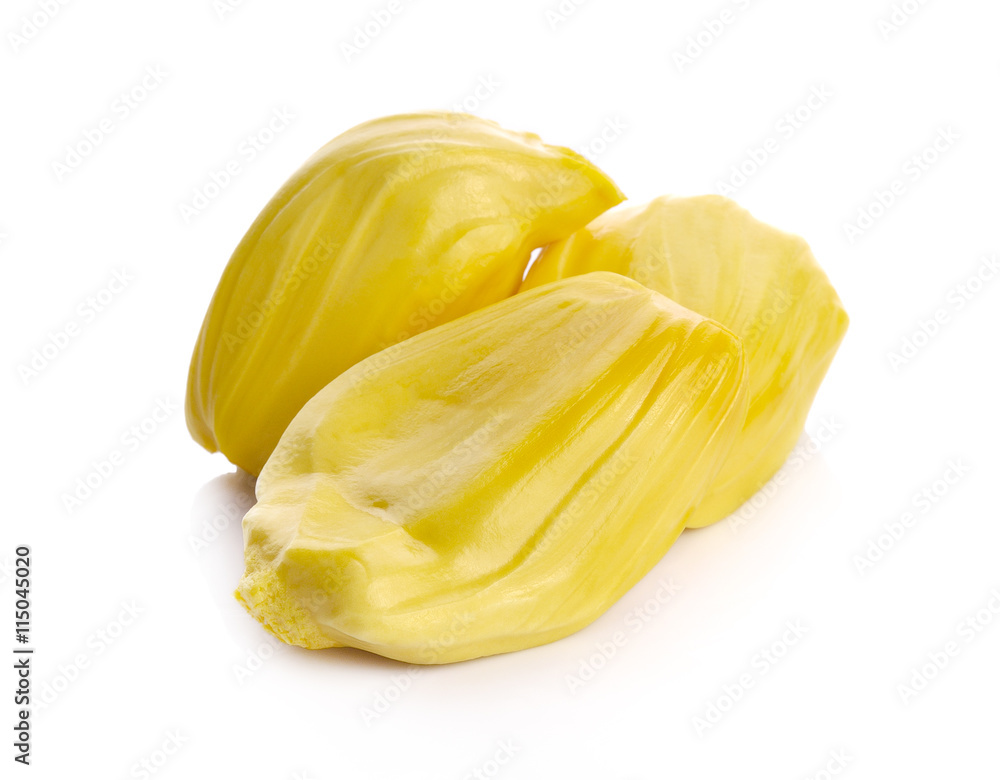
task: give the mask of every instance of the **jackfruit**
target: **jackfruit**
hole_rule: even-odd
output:
[[[721,323],[742,338],[748,361],[750,400],[745,424],[713,486],[687,522],[690,527],[706,526],[729,515],[766,483],[782,465],[797,442],[816,393],[846,331],[849,319],[834,289],[804,240],[763,223],[728,198],[711,195],[685,198],[661,197],[646,205],[614,209],[598,217],[584,229],[544,249],[530,269],[520,289],[528,290],[555,280],[596,271],[609,271],[628,276],[690,309]]]
[[[272,198],[235,250],[216,291],[195,346],[188,381],[185,416],[193,438],[210,451],[221,451],[234,463],[256,476],[293,416],[319,389],[360,360],[417,334],[516,293],[533,249],[568,235],[623,198],[616,186],[597,168],[569,149],[545,145],[534,134],[510,132],[486,120],[463,114],[429,113],[387,117],[354,127],[319,150]]]
[[[603,613],[657,563],[683,529],[689,513],[711,483],[746,417],[746,361],[740,340],[723,327],[622,276],[599,272],[561,281],[510,298],[405,341],[387,355],[377,355],[350,368],[308,401],[290,424],[257,480],[257,503],[244,518],[245,572],[235,595],[280,640],[308,648],[352,646],[411,663],[445,663],[539,645],[575,632]]]

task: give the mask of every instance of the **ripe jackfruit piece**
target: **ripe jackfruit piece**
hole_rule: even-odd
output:
[[[346,369],[379,350],[515,293],[533,249],[568,235],[623,198],[615,185],[597,168],[570,150],[543,144],[535,135],[508,131],[491,122],[462,114],[430,113],[388,117],[356,126],[321,149],[275,194],[236,249],[224,273],[207,314],[192,357],[185,413],[193,438],[210,451],[220,450],[234,463],[256,476],[290,420],[308,399]]]
[[[589,274],[518,295],[406,341],[384,362],[376,356],[349,369],[310,400],[292,422],[257,480],[258,503],[244,518],[245,572],[235,595],[262,624],[283,641],[309,648],[352,646],[411,663],[444,663],[536,646],[575,632],[602,614],[660,559],[684,527],[687,515],[709,486],[743,421],[746,408],[746,367],[741,342],[725,328],[618,274]]]
[[[750,404],[744,427],[713,487],[687,523],[692,527],[706,526],[732,513],[774,475],[792,450],[803,429],[810,406],[849,324],[841,301],[804,240],[760,222],[732,201],[716,195],[685,198],[663,197],[642,206],[616,209],[604,214],[578,233],[545,249],[527,274],[521,290],[528,290],[555,280],[595,271],[610,271],[631,277],[688,308],[721,323],[742,338],[749,363]]]

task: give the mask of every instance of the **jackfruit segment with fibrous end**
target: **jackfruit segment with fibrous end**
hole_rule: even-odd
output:
[[[413,338],[346,371],[312,398],[291,422],[257,481],[258,504],[244,518],[245,570],[236,597],[270,631],[285,642],[309,648],[352,646],[410,663],[445,663],[536,646],[576,632],[602,614],[661,559],[710,485],[744,422],[747,402],[746,363],[741,341],[725,328],[622,276],[598,272],[558,282],[505,300]]]
[[[233,254],[212,300],[191,360],[185,414],[193,438],[210,451],[220,451],[249,473],[257,475],[288,423],[305,402],[343,371],[379,350],[516,293],[532,250],[568,235],[623,198],[617,187],[596,167],[569,149],[546,145],[534,134],[508,131],[491,122],[468,115],[437,112],[386,117],[357,126],[323,147],[296,172],[264,208]]]
[[[691,527],[705,526],[729,515],[763,486],[779,469],[801,436],[809,409],[848,326],[848,317],[839,297],[804,240],[760,222],[732,201],[716,195],[684,198],[663,197],[641,206],[620,207],[604,213],[582,230],[545,248],[528,272],[521,289],[529,290],[552,281],[596,271],[609,271],[628,276],[688,308],[721,323],[742,338],[748,358],[750,399],[745,425],[711,490],[687,522]]]

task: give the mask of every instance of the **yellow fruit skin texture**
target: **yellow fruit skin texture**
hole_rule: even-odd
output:
[[[210,451],[222,451],[231,461],[256,476],[290,420],[309,398],[349,367],[379,350],[516,293],[532,249],[566,236],[623,198],[615,185],[596,168],[571,150],[545,145],[533,134],[509,132],[486,120],[462,114],[432,113],[388,117],[357,126],[318,151],[273,197],[234,252],[217,289],[195,347],[189,377],[185,416],[194,439]]]
[[[688,514],[712,481],[741,425],[746,411],[746,362],[740,341],[727,330],[632,281],[613,274],[589,274],[518,295],[409,340],[373,373],[366,373],[366,361],[347,371],[308,402],[291,423],[257,481],[258,504],[244,518],[246,572],[235,595],[279,639],[311,649],[349,645],[413,664],[446,663],[535,646],[573,633],[598,617],[658,562],[683,528]]]
[[[521,290],[529,290],[552,281],[595,271],[612,271],[632,278],[688,308],[721,323],[742,338],[749,363],[750,405],[744,428],[711,490],[689,520],[689,527],[706,526],[731,514],[773,476],[793,449],[803,429],[810,406],[849,324],[841,301],[804,240],[760,222],[732,201],[717,195],[684,198],[662,197],[642,206],[613,209],[577,233],[546,248],[529,271]]]

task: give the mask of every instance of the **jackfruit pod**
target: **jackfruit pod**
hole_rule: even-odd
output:
[[[849,319],[834,288],[803,239],[766,225],[729,199],[711,195],[685,198],[661,197],[646,205],[614,209],[600,216],[584,229],[546,248],[529,270],[521,289],[528,290],[555,280],[596,271],[611,271],[630,277],[682,305],[727,327],[743,339],[749,366],[750,403],[745,425],[711,491],[688,521],[690,527],[706,526],[729,515],[766,483],[783,464],[801,434],[812,402],[847,328]]]
[[[713,480],[743,422],[746,409],[746,364],[740,340],[725,328],[620,275],[588,274],[512,297],[406,341],[386,361],[361,362],[327,385],[297,413],[258,479],[257,504],[244,518],[245,572],[235,595],[268,630],[285,642],[309,648],[352,646],[411,663],[444,663],[536,646],[573,633],[596,619],[658,562],[684,527],[688,515]],[[361,386],[353,380],[371,362],[379,366]]]
[[[623,198],[615,185],[598,169],[571,150],[545,145],[535,135],[508,131],[489,121],[462,114],[430,113],[387,117],[354,127],[321,149],[272,198],[234,251],[207,313],[191,360],[185,413],[192,436],[209,451],[221,451],[234,463],[256,476],[292,417],[309,398],[349,367],[380,350],[515,293],[533,249],[571,233]]]

